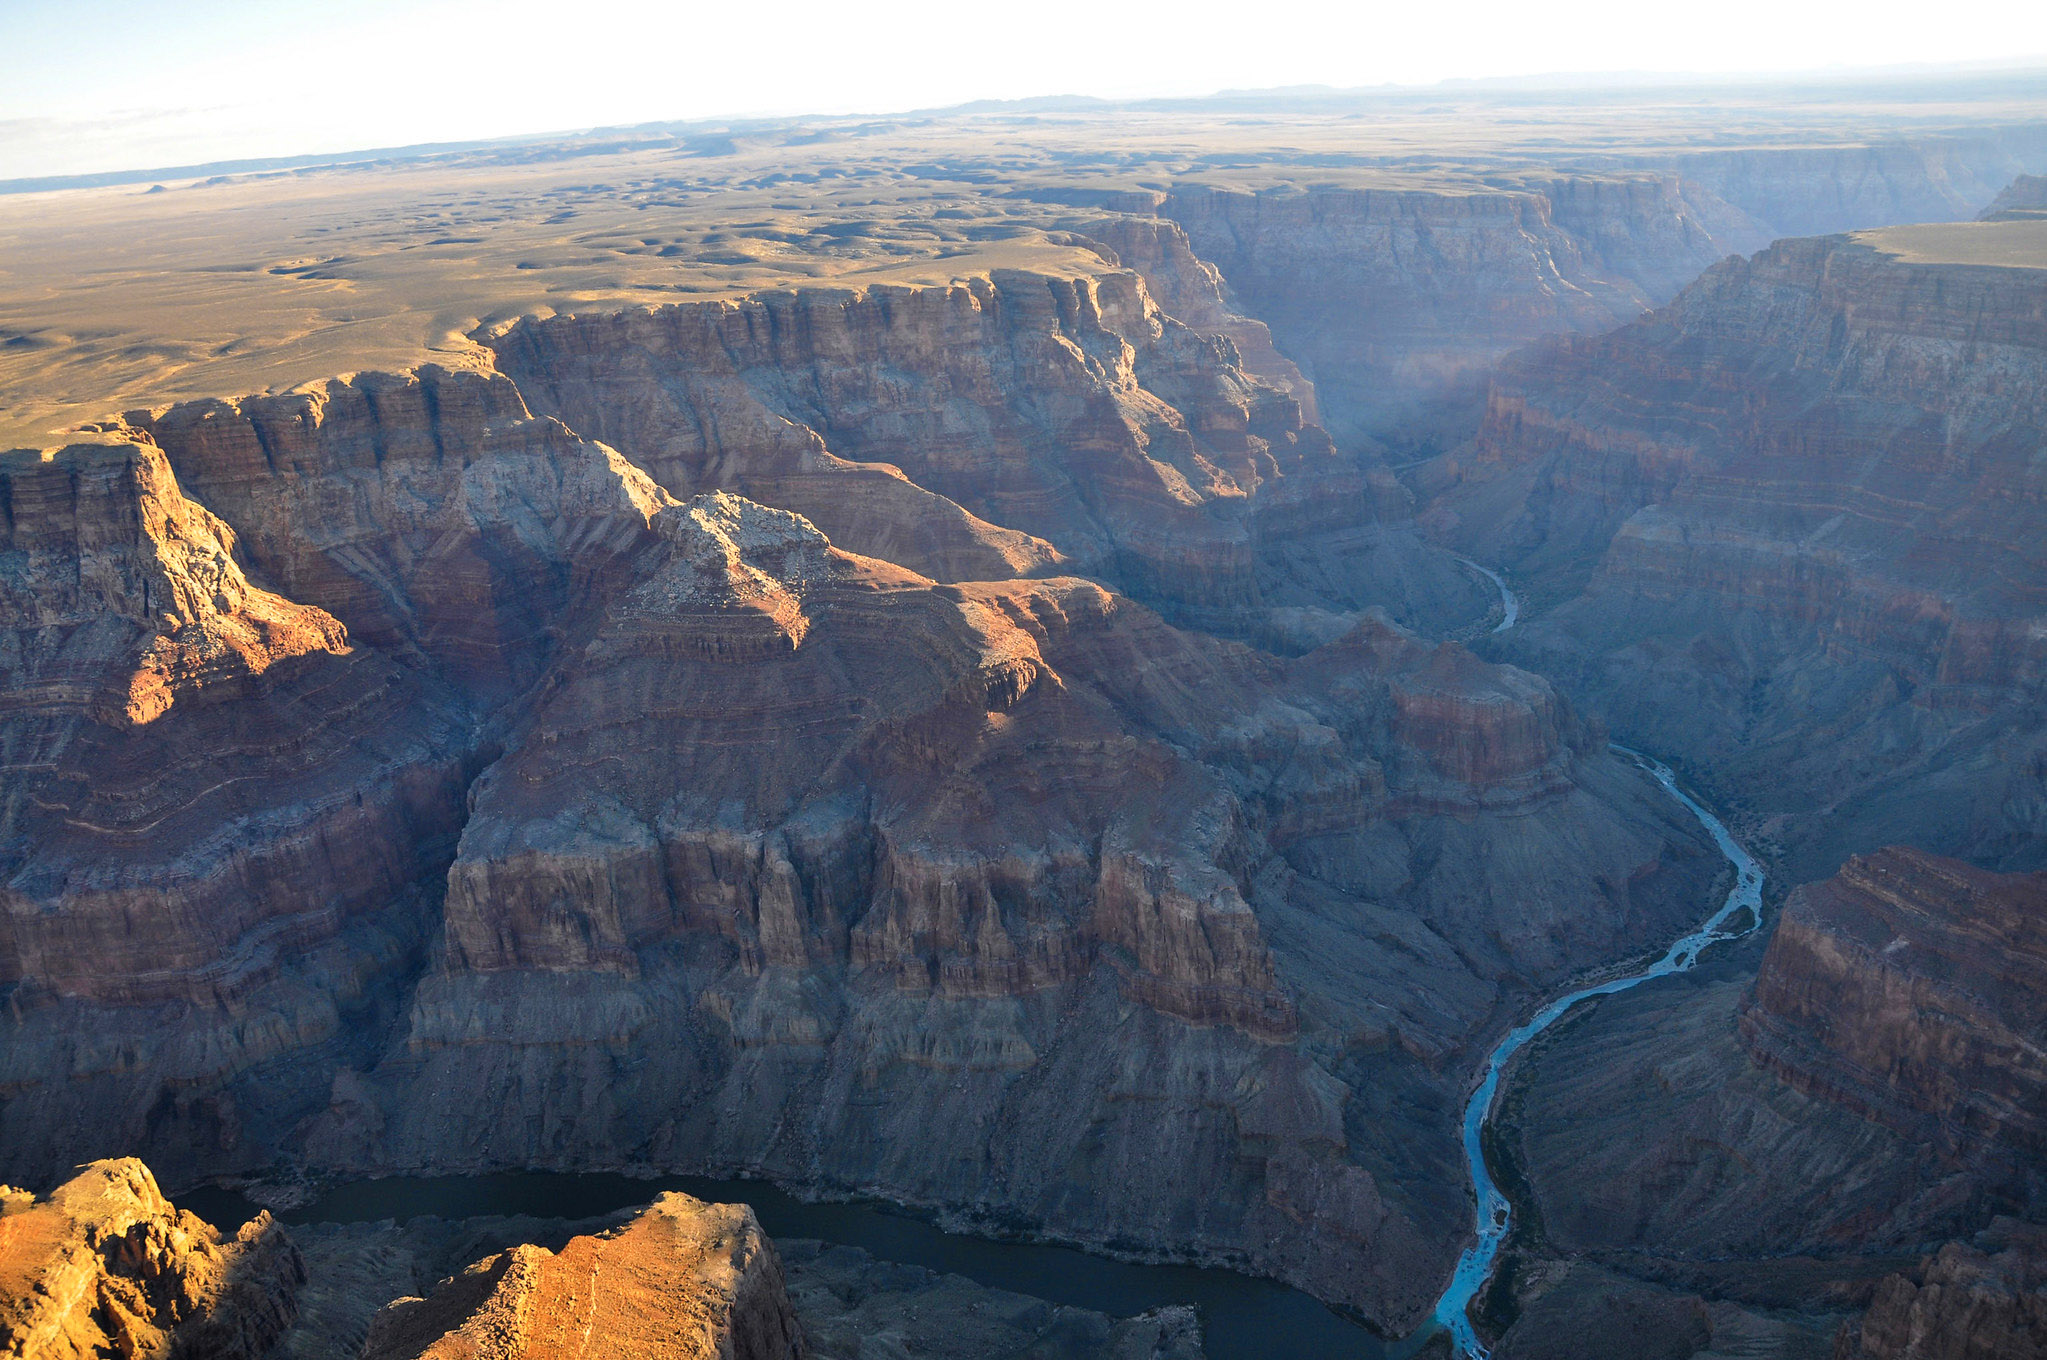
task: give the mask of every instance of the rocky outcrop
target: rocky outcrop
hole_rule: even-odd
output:
[[[581,1357],[593,1345],[619,1357],[701,1357],[705,1360],[797,1360],[806,1353],[775,1250],[746,1205],[713,1205],[670,1191],[612,1231],[573,1238],[557,1251],[524,1244],[471,1265],[427,1296],[391,1302],[372,1322],[362,1353],[365,1360]]]
[[[1800,1088],[1844,1104],[1958,1158],[2038,1167],[2047,1141],[2047,874],[1998,875],[1908,849],[1890,848],[1849,861],[1832,879],[1799,888],[1787,902],[1742,1018],[1743,1039],[1757,1060]]]
[[[1973,1244],[1951,1243],[1925,1259],[1915,1272],[1886,1277],[1864,1317],[1844,1328],[1835,1349],[1836,1360],[2034,1360],[2047,1354],[2047,1241],[2038,1227],[2000,1219]]]
[[[2039,838],[2040,622],[2047,583],[2033,533],[2042,487],[2032,454],[2047,423],[2047,270],[1901,261],[1853,238],[1784,241],[1755,257],[1718,265],[1667,309],[1609,335],[1544,344],[1507,363],[1494,384],[1480,437],[1428,470],[1431,521],[1447,538],[1508,567],[1541,608],[1503,641],[1505,652],[1559,678],[1628,740],[1679,757],[1771,823],[1800,877],[1829,873],[1848,853],[1899,839],[2019,868]]]
[[[1220,335],[1232,342],[1243,370],[1279,389],[1299,405],[1303,421],[1315,425],[1320,419],[1313,386],[1295,363],[1277,351],[1266,323],[1239,314],[1230,307],[1227,284],[1216,265],[1197,257],[1183,227],[1169,219],[1145,215],[1073,219],[1059,224],[1101,249],[1108,263],[1136,270],[1160,310],[1196,332]]]
[[[263,1360],[296,1315],[295,1293],[305,1278],[302,1260],[289,1238],[264,1213],[227,1238],[164,1198],[146,1166],[132,1158],[92,1163],[44,1198],[0,1186],[0,1355],[27,1360],[116,1355],[154,1360]]]

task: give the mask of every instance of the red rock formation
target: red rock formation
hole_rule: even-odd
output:
[[[1844,1103],[1911,1136],[1931,1139],[1952,1156],[1971,1158],[1992,1150],[2024,1162],[2047,1151],[2047,874],[1997,875],[1909,849],[1891,848],[1849,861],[1832,879],[1799,888],[1788,901],[1742,1018],[1743,1039],[1755,1059],[1801,1089]]]
[[[503,377],[425,368],[416,374],[366,374],[275,397],[184,404],[127,418],[164,449],[185,486],[236,524],[250,562],[295,597],[317,603],[343,621],[360,640],[396,656],[424,654],[457,684],[491,698],[508,698],[540,673],[569,608],[651,541],[646,522],[666,500],[639,470],[610,450],[578,438],[553,420],[531,417],[517,389]]]
[[[266,1212],[228,1239],[164,1198],[146,1166],[133,1158],[92,1163],[44,1199],[0,1186],[0,1355],[13,1360],[56,1360],[113,1355],[181,1360],[261,1360],[292,1323],[305,1273],[298,1251]]]
[[[558,1251],[524,1244],[476,1263],[423,1298],[397,1299],[375,1317],[363,1349],[364,1360],[565,1360],[588,1355],[592,1346],[623,1360],[798,1360],[805,1354],[802,1333],[791,1308],[776,1251],[746,1205],[708,1204],[679,1193],[665,1193],[620,1227],[594,1236],[576,1236]]]
[[[334,617],[251,585],[236,558],[237,535],[183,495],[161,452],[146,444],[116,442],[0,461],[0,743],[9,771],[0,800],[0,984],[12,991],[0,1141],[13,1174],[33,1176],[86,1154],[139,1145],[145,1122],[176,1123],[158,1095],[222,1082],[284,1053],[339,1036],[342,1007],[360,998],[366,975],[417,945],[424,924],[406,912],[449,851],[460,818],[464,737],[452,697],[350,642]],[[287,980],[293,975],[321,978],[317,997]]]
[[[1135,270],[1162,311],[1194,331],[1224,336],[1235,346],[1243,370],[1274,386],[1299,405],[1301,419],[1310,424],[1320,423],[1313,386],[1295,363],[1276,350],[1267,325],[1233,311],[1226,296],[1227,287],[1217,266],[1197,257],[1181,225],[1158,216],[1131,216],[1077,219],[1062,224],[1089,241],[1107,247],[1107,262]]]

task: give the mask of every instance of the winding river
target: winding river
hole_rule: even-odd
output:
[[[286,1223],[363,1222],[431,1214],[451,1218],[500,1213],[578,1219],[640,1204],[662,1189],[680,1189],[709,1200],[750,1202],[771,1237],[812,1237],[863,1247],[879,1258],[963,1275],[980,1283],[1121,1316],[1168,1304],[1194,1304],[1202,1314],[1208,1354],[1216,1360],[1398,1360],[1416,1353],[1440,1327],[1467,1360],[1487,1360],[1466,1311],[1489,1277],[1510,1225],[1510,1204],[1487,1172],[1480,1139],[1507,1064],[1521,1048],[1586,998],[1616,993],[1692,966],[1705,945],[1746,934],[1760,920],[1762,870],[1715,817],[1680,789],[1667,766],[1618,746],[1616,751],[1636,760],[1702,823],[1739,875],[1723,906],[1643,972],[1584,988],[1552,1001],[1499,1042],[1465,1111],[1462,1138],[1477,1199],[1477,1242],[1464,1253],[1429,1322],[1401,1342],[1383,1341],[1299,1290],[1221,1269],[1122,1263],[1066,1247],[966,1237],[875,1202],[805,1202],[765,1182],[674,1177],[646,1180],[608,1174],[523,1173],[376,1180],[329,1186],[311,1202],[279,1214]],[[199,1189],[181,1194],[177,1202],[231,1232],[257,1210],[233,1190]]]
[[[1482,1134],[1498,1092],[1504,1068],[1520,1049],[1586,999],[1627,991],[1649,980],[1691,969],[1706,945],[1743,936],[1760,925],[1763,872],[1759,863],[1736,841],[1719,819],[1681,789],[1667,765],[1617,745],[1612,749],[1637,761],[1702,823],[1738,875],[1723,904],[1697,929],[1675,942],[1658,960],[1643,971],[1571,992],[1548,1003],[1523,1025],[1511,1031],[1492,1052],[1464,1114],[1462,1140],[1476,1196],[1476,1242],[1464,1252],[1434,1312],[1434,1322],[1448,1331],[1458,1352],[1469,1360],[1488,1360],[1489,1352],[1479,1340],[1468,1315],[1468,1307],[1490,1277],[1498,1254],[1511,1226],[1511,1204],[1490,1176],[1482,1150]]]
[[[1501,634],[1514,627],[1518,620],[1519,606],[1518,597],[1497,572],[1470,559],[1459,557],[1457,561],[1486,577],[1499,591],[1503,618],[1490,631],[1494,634]]]

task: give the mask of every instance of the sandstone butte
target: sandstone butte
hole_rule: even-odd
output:
[[[745,1205],[712,1205],[670,1192],[598,1236],[573,1236],[559,1252],[525,1244],[475,1263],[424,1298],[394,1299],[373,1319],[363,1360],[445,1357],[485,1360],[586,1354],[592,1337],[610,1354],[712,1360],[796,1360],[806,1352],[773,1247]],[[91,1163],[45,1198],[0,1187],[0,1354],[30,1360],[119,1356],[135,1360],[255,1360],[271,1354],[293,1324],[309,1270],[298,1249],[266,1212],[228,1238],[166,1201],[146,1166],[133,1158]]]
[[[555,1360],[588,1355],[594,1340],[604,1353],[625,1360],[797,1360],[806,1353],[773,1247],[745,1205],[710,1205],[678,1193],[666,1193],[638,1212],[628,1224],[599,1236],[576,1236],[558,1252],[525,1244],[474,1264],[426,1297],[394,1300],[373,1320],[362,1360]]]

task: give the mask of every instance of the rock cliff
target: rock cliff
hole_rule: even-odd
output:
[[[2023,1185],[2023,1167],[2039,1167],[2047,1140],[2047,874],[1995,875],[1909,849],[1890,848],[1849,861],[1835,877],[1794,891],[1771,941],[1741,1022],[1744,1041],[1758,1061],[1794,1085],[1855,1109],[1959,1160],[2004,1162]]]
[[[797,1360],[806,1353],[774,1247],[745,1205],[710,1205],[678,1193],[666,1193],[621,1227],[592,1236],[576,1236],[557,1251],[525,1244],[475,1263],[424,1298],[397,1299],[373,1319],[362,1360],[513,1360],[586,1355],[591,1344],[619,1357],[700,1357],[704,1360]]]
[[[1868,1314],[1845,1328],[1839,1356],[2034,1355],[2040,1330],[2037,1220],[2047,1195],[2041,1176],[2042,1051],[2040,909],[2047,897],[2043,875],[1997,875],[1911,849],[1888,848],[1792,892],[1751,984],[1746,960],[1730,956],[1683,985],[1665,983],[1602,1004],[1533,1054],[1508,1101],[1512,1146],[1549,1245],[1633,1275],[1644,1306],[1667,1311],[1680,1302],[1642,1279],[1728,1301]]]
[[[92,1163],[44,1198],[0,1186],[0,1354],[15,1360],[54,1360],[113,1355],[160,1360],[262,1360],[292,1323],[304,1270],[298,1251],[266,1213],[226,1238],[188,1212],[179,1212],[163,1197],[148,1169],[134,1158]]]
[[[2047,215],[2047,175],[2020,175],[1997,196],[1977,219],[1984,221],[2000,221],[2032,219]]]
[[[1702,268],[1748,238],[1710,197],[1696,202],[1673,175],[1536,175],[1525,182],[1474,183],[1467,189],[1279,189],[1257,192],[1180,186],[1156,210],[1184,227],[1196,251],[1219,267],[1244,311],[1269,324],[1280,347],[1314,379],[1325,418],[1337,433],[1428,440],[1442,408],[1481,390],[1485,370],[1501,355],[1544,334],[1605,330],[1670,297]]]
[[[460,823],[465,733],[457,698],[425,678],[354,646],[334,616],[252,585],[239,562],[240,537],[185,495],[159,448],[118,439],[0,461],[0,744],[9,771],[0,798],[0,985],[9,991],[0,1140],[9,1174],[33,1181],[84,1156],[177,1141],[182,1126],[213,1146],[239,1139],[240,1116],[217,1100],[219,1085],[292,1051],[347,1041],[345,1014],[364,1003],[370,974],[398,967],[424,945],[423,895],[430,898]]]
[[[1826,874],[1848,853],[1898,839],[2017,868],[2039,843],[2040,627],[2047,578],[2038,541],[2040,473],[2032,456],[2047,420],[2047,270],[1902,260],[1856,238],[1783,241],[1752,258],[1717,265],[1665,310],[1604,336],[1544,343],[1502,366],[1479,438],[1426,470],[1431,520],[1448,538],[1511,570],[1538,606],[1502,650],[1558,678],[1630,740],[1685,760],[1736,806],[1775,818],[1767,832],[1795,850],[1794,877]]]
[[[1756,233],[1741,245],[1745,250],[1777,237],[1822,235],[1906,223],[1964,221],[1976,215],[2013,176],[2047,166],[2047,127],[2023,123],[1956,134],[1885,138],[1859,144],[1768,146],[1690,151],[1676,156],[1639,158],[1666,170],[1750,220]]]
[[[1413,636],[1370,605],[1401,582],[1374,564],[1359,463],[1338,456],[1285,392],[1245,373],[1223,314],[1195,329],[1158,310],[1140,273],[1105,264],[1101,276],[1004,275],[955,287],[808,293],[517,325],[494,340],[511,371],[355,375],[288,394],[132,411],[99,449],[20,461],[4,565],[20,625],[11,674],[58,677],[9,739],[48,768],[12,807],[4,1153],[23,1176],[77,1155],[75,1128],[196,1177],[286,1160],[341,1172],[609,1166],[756,1172],[817,1189],[881,1191],[980,1223],[1145,1255],[1223,1261],[1295,1281],[1400,1327],[1425,1310],[1465,1228],[1453,1106],[1478,1051],[1532,993],[1693,918],[1715,863],[1687,820],[1537,678]],[[1135,259],[1199,303],[1201,273],[1171,233],[1125,239]],[[790,506],[857,509],[853,485],[883,488],[851,552]],[[1311,616],[1276,653],[1213,636],[1258,611]],[[34,508],[65,501],[102,460],[116,469],[91,517]],[[127,716],[132,694],[168,696],[148,722]],[[113,802],[82,817],[54,789]],[[1188,629],[1110,587],[1145,593]]]
[[[1009,271],[954,286],[770,293],[744,301],[522,322],[489,339],[501,366],[537,408],[620,450],[676,497],[723,489],[806,515],[842,547],[951,582],[1082,570],[1203,627],[1265,637],[1284,632],[1287,611],[1340,618],[1377,603],[1408,624],[1449,632],[1482,618],[1489,601],[1468,573],[1414,535],[1405,491],[1336,448],[1302,411],[1309,384],[1262,340],[1263,328],[1224,311],[1213,280],[1177,233],[1135,224],[1092,228],[1121,241],[1149,274],[1115,269],[1078,279]],[[1156,304],[1145,279],[1157,279],[1197,320],[1185,323]],[[1262,372],[1246,365],[1237,337],[1255,345]]]

